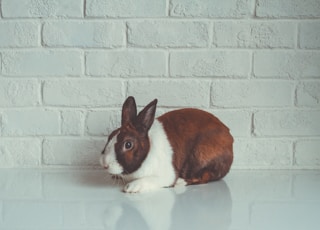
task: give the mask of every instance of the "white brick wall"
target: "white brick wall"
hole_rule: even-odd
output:
[[[36,76],[76,76],[80,75],[83,71],[83,56],[82,52],[78,51],[70,50],[54,50],[44,49],[20,50],[12,49],[9,51],[2,51],[2,74],[8,76],[29,76],[27,77]]]
[[[125,29],[125,24],[121,22],[88,21],[79,20],[75,21],[69,21],[65,20],[65,21],[46,22],[43,27],[43,42],[45,46],[52,47],[71,47],[106,48],[124,47]]]
[[[183,21],[185,22],[170,20],[156,21],[152,21],[148,21],[136,22],[128,22],[128,42],[129,46],[134,47],[144,47],[148,48],[155,47],[169,47],[173,48],[192,47],[192,48],[199,47],[208,47],[209,37],[209,27],[206,22],[188,21]]]
[[[283,169],[320,168],[320,7],[320,0],[201,0],[57,0],[53,1],[37,0],[1,0],[0,13],[0,167],[23,167],[90,166],[98,164],[98,158],[108,133],[119,125],[121,104],[128,95],[134,95],[140,108],[154,98],[159,100],[158,114],[180,107],[197,107],[214,113],[229,126],[235,138],[234,151],[235,155],[234,168]]]

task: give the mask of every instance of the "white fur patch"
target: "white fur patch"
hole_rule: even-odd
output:
[[[115,175],[120,174],[123,172],[123,168],[118,162],[116,159],[115,146],[115,145],[117,141],[117,137],[119,133],[113,137],[109,142],[106,147],[104,154],[101,155],[100,162],[103,167],[106,168],[109,173]]]
[[[132,173],[133,174],[128,175],[133,181],[127,184],[124,188],[124,192],[140,192],[153,190],[157,188],[164,187],[172,186],[176,178],[175,171],[172,162],[173,155],[173,151],[163,127],[161,123],[156,119],[149,131],[150,150],[146,158],[139,169]]]
[[[187,182],[182,178],[178,178],[175,184],[175,186],[186,186],[187,184]]]

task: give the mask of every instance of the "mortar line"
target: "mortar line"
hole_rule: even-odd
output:
[[[86,0],[83,0],[83,18],[86,18],[86,7],[87,3]]]
[[[253,7],[253,10],[252,14],[253,12],[252,18],[254,19],[258,18],[257,15],[257,11],[256,13],[257,9],[257,1],[259,0],[254,0],[251,7]]]
[[[254,124],[255,111],[252,111],[251,113],[251,117],[250,132],[250,136],[252,137],[256,137],[257,135],[255,133],[255,122]]]
[[[43,137],[41,141],[41,166],[44,167],[45,166],[44,153],[44,147],[45,137]]]
[[[295,29],[295,34],[296,32],[295,36],[296,34],[295,38],[296,42],[295,40],[295,45],[294,49],[295,51],[300,50],[301,50],[300,43],[300,35],[299,37],[300,33],[301,25],[300,26],[300,21],[298,21]]]
[[[40,32],[40,48],[46,48],[46,45],[44,39],[44,31],[43,33],[44,29],[44,26],[45,22],[41,21]]]
[[[297,141],[296,140],[292,142],[292,157],[291,155],[292,159],[292,163],[291,161],[292,164],[292,168],[293,167],[297,165],[296,162],[296,147]]]
[[[126,48],[126,51],[129,47],[130,49],[129,44],[129,33],[128,35],[129,31],[129,28],[128,21],[125,21],[125,41],[124,48]]]
[[[171,78],[171,53],[170,49],[168,49],[167,56],[167,68],[166,66],[167,70],[166,69],[167,74],[166,72],[168,78]]]
[[[3,18],[2,9],[2,0],[0,0],[0,18],[2,19]]]
[[[170,18],[170,10],[171,0],[166,0],[166,16]]]

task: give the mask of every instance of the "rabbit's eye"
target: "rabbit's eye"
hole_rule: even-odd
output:
[[[133,147],[133,143],[129,141],[126,141],[124,145],[125,149],[128,150],[129,150]]]

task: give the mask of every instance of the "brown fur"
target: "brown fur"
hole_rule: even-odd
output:
[[[228,128],[217,118],[208,112],[196,109],[182,109],[169,112],[157,118],[164,128],[173,151],[173,166],[175,170],[177,179],[182,178],[189,184],[199,184],[221,179],[229,172],[233,159],[233,138],[230,133]],[[123,106],[122,113],[121,127],[112,132],[109,137],[108,142],[117,134],[117,141],[114,146],[117,160],[124,170],[123,174],[129,174],[137,170],[142,165],[150,150],[150,144],[148,132],[153,123],[156,109],[157,100],[151,101],[138,115],[135,101],[133,97],[129,97],[125,102]],[[125,147],[128,141],[132,144],[132,148],[128,149]]]
[[[129,174],[137,170],[141,165],[147,156],[150,148],[150,144],[148,134],[148,132],[154,120],[156,106],[157,100],[155,100],[148,105],[137,115],[136,103],[133,97],[129,97],[123,105],[122,112],[121,127],[112,132],[109,137],[108,142],[117,134],[117,141],[115,145],[115,149],[117,161],[121,164],[124,170],[123,174]],[[132,145],[132,149],[126,149],[125,144],[128,140]]]
[[[123,126],[118,130],[120,131],[117,137],[117,142],[115,145],[115,149],[117,160],[123,167],[125,170],[122,174],[129,174],[133,172],[139,168],[146,157],[149,151],[150,146],[149,144],[149,140],[147,135],[140,135],[136,130],[132,124],[128,123],[128,124]],[[125,142],[129,140],[132,142],[133,146],[131,150],[125,150],[124,147]]]
[[[218,180],[225,176],[229,171],[233,160],[233,138],[230,133],[228,128],[217,118],[211,114],[197,109],[182,109],[166,113],[157,119],[163,124],[164,128],[174,152],[173,163],[177,176],[186,180],[187,184],[197,184],[206,183],[214,180]]]

